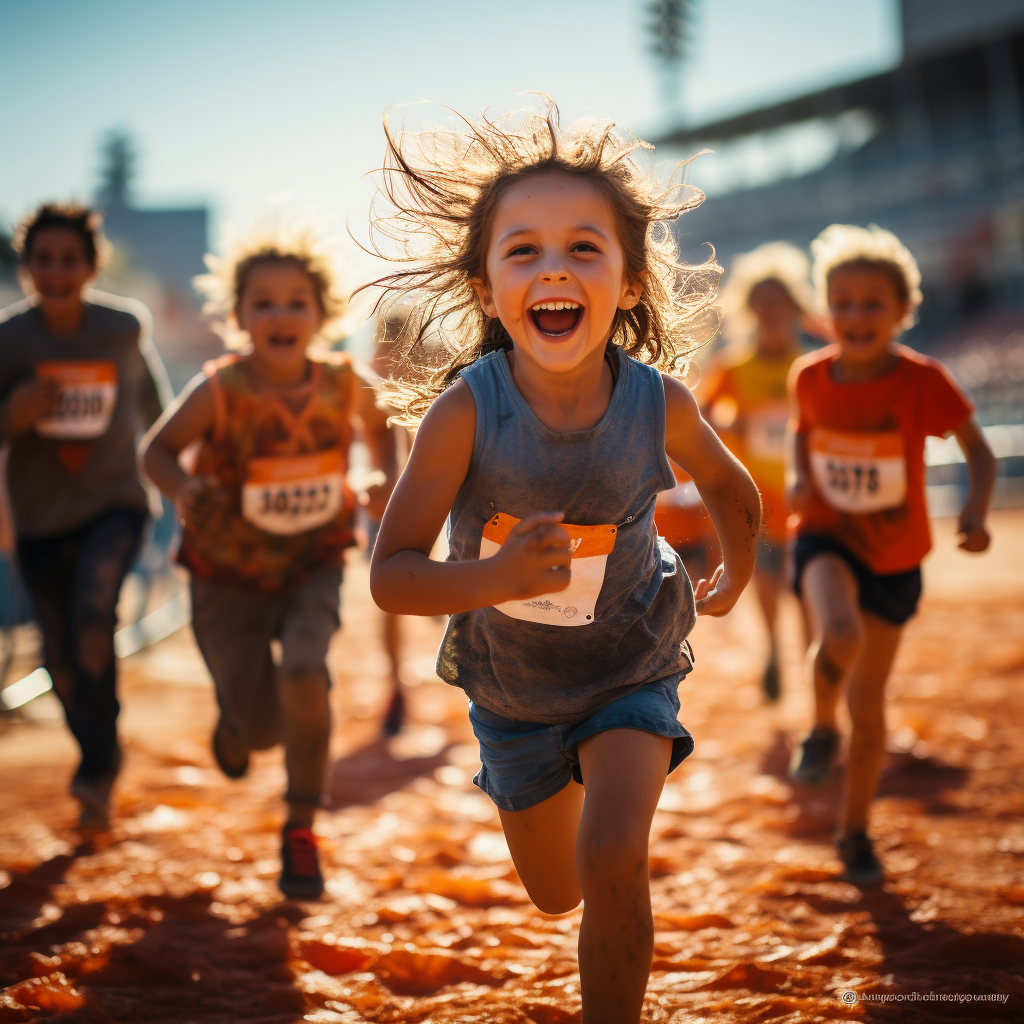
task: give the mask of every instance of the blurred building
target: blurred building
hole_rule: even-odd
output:
[[[221,351],[221,342],[206,325],[191,279],[205,270],[203,256],[208,250],[208,209],[204,206],[159,209],[138,207],[132,203],[131,189],[134,166],[133,146],[130,137],[114,131],[105,139],[100,186],[96,195],[96,206],[104,212],[104,229],[115,250],[99,286],[144,301],[154,316],[154,337],[177,391],[208,358]]]
[[[961,349],[968,336],[1000,337],[1024,350],[1024,0],[901,0],[903,55],[901,63],[890,71],[670,134],[660,143],[693,152],[706,147],[717,152],[707,169],[720,177],[702,182],[700,160],[693,179],[710,193],[704,205],[683,220],[682,239],[688,249],[711,240],[726,268],[732,255],[778,237],[805,246],[831,222],[876,223],[897,233],[914,252],[923,269],[925,302],[920,323],[909,340],[922,348]],[[1024,373],[1015,394],[1024,397]]]

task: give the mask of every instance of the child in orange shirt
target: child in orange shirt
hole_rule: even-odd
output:
[[[348,355],[327,352],[314,356],[313,341],[342,310],[325,256],[303,233],[289,239],[280,233],[244,241],[230,260],[209,261],[216,272],[198,281],[212,298],[207,308],[224,316],[227,341],[242,349],[206,365],[142,443],[147,474],[179,507],[184,526],[179,560],[190,570],[193,630],[215,685],[221,715],[213,737],[213,753],[224,774],[237,779],[247,772],[250,752],[283,743],[288,783],[279,886],[288,897],[316,898],[325,887],[311,827],[321,796],[330,733],[329,678],[325,660],[330,640],[337,629],[344,549],[352,543],[351,522],[354,500],[345,483],[349,447],[358,428],[386,482],[368,490],[364,500],[370,512],[379,516],[396,474],[394,440],[384,411],[376,405],[373,375],[356,367]],[[198,441],[194,474],[179,465],[181,451]],[[272,640],[280,641],[280,658],[272,656]]]
[[[788,417],[786,382],[791,365],[801,352],[800,328],[811,307],[809,263],[803,252],[784,242],[772,242],[735,258],[723,297],[731,332],[741,336],[739,354],[733,347],[724,369],[712,375],[702,401],[710,420],[752,476],[762,496],[763,513],[753,579],[770,638],[770,650],[763,678],[764,695],[771,701],[779,700],[780,682],[775,631],[779,598],[785,588],[785,558],[787,510],[785,495],[785,434]],[[753,343],[749,348],[741,337],[749,333]]]
[[[866,832],[868,808],[876,790],[885,744],[884,691],[905,622],[914,614],[921,591],[920,562],[932,545],[925,499],[925,436],[955,434],[966,457],[971,484],[959,519],[961,549],[982,552],[990,545],[985,519],[995,479],[995,461],[973,413],[973,405],[939,363],[895,343],[900,333],[911,325],[921,300],[920,273],[913,257],[894,235],[878,228],[831,225],[813,242],[814,282],[828,309],[837,344],[796,361],[790,374],[790,391],[795,417],[795,478],[789,500],[796,511],[795,590],[803,599],[814,632],[810,660],[815,699],[815,727],[794,752],[791,775],[798,782],[818,786],[828,779],[840,749],[835,707],[844,682],[852,724],[838,847],[848,881],[864,884],[881,880],[884,872]]]

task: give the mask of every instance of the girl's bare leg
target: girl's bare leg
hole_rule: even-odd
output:
[[[405,722],[407,694],[400,678],[401,645],[402,633],[401,616],[393,613],[383,612],[383,621],[382,636],[390,667],[391,693],[386,708],[383,729],[384,736],[392,736],[400,732]]]
[[[399,670],[401,654],[401,616],[391,613],[383,613],[383,627],[382,632],[385,648],[389,663],[389,668],[393,684],[396,689],[400,687]]]
[[[549,914],[567,913],[585,899],[579,949],[584,1024],[637,1024],[652,962],[653,932],[648,873],[648,851],[651,822],[667,775],[672,746],[671,739],[636,730],[616,729],[597,734],[579,743],[579,756],[586,789],[571,782],[552,798],[521,812],[498,811],[517,871],[537,908]]]
[[[782,585],[777,577],[771,573],[761,572],[755,569],[753,580],[760,605],[769,635],[770,651],[770,660],[776,660],[776,637],[775,633],[780,590]]]
[[[776,575],[754,569],[753,582],[768,633],[769,653],[766,661],[762,684],[766,698],[773,702],[778,700],[781,694],[781,685],[776,634],[776,628],[779,599],[782,583]]]
[[[578,745],[586,793],[576,846],[577,872],[585,908],[580,931],[579,954],[584,1024],[635,1024],[639,1019],[653,956],[653,924],[649,889],[648,856],[651,823],[666,777],[672,752],[672,739],[637,730],[612,729],[590,737]]]
[[[505,836],[517,871],[534,904],[542,911],[549,914],[563,914],[575,908],[582,898],[576,867],[576,847],[579,824],[584,802],[584,788],[571,780],[561,791],[541,803],[522,811],[511,812],[498,809]]]
[[[885,686],[894,661],[902,634],[902,627],[891,624],[867,612],[862,612],[863,646],[849,676],[847,700],[852,722],[841,831],[845,834],[866,830],[869,805],[876,791],[885,749]]]
[[[815,724],[836,731],[836,708],[842,684],[862,650],[864,629],[862,614],[858,606],[858,587],[856,579],[846,562],[834,554],[821,554],[812,559],[804,569],[801,584],[804,602],[811,628],[812,642],[808,651],[808,661],[815,699]]]

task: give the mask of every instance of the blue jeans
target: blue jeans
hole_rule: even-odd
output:
[[[116,608],[123,579],[137,554],[147,514],[131,509],[111,509],[67,535],[19,538],[18,555],[22,572],[44,640],[44,665],[65,711],[67,723],[81,750],[81,762],[75,777],[93,781],[107,780],[118,771],[119,757],[116,723],[120,708],[116,693],[116,661],[113,638],[116,622]]]

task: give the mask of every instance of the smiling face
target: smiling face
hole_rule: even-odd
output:
[[[76,312],[81,306],[81,292],[95,274],[96,266],[87,258],[82,237],[73,229],[62,227],[48,227],[39,230],[34,236],[24,265],[45,312],[58,315]]]
[[[630,309],[641,299],[641,284],[629,280],[613,207],[598,186],[584,178],[560,171],[533,174],[513,184],[498,202],[492,219],[484,263],[486,278],[472,280],[485,315],[499,318],[514,342],[516,354],[552,374],[572,372],[589,360],[602,360],[617,308]]]
[[[867,365],[885,358],[891,344],[900,333],[908,305],[899,297],[892,279],[884,270],[857,264],[846,264],[833,269],[828,279],[828,294],[829,310],[836,338],[842,349],[842,358],[853,364]]]
[[[245,280],[236,315],[239,326],[250,334],[254,356],[262,371],[272,379],[279,378],[286,383],[305,366],[305,351],[324,319],[318,302],[314,284],[309,274],[296,263],[283,260],[268,260],[254,264],[245,276]]]

